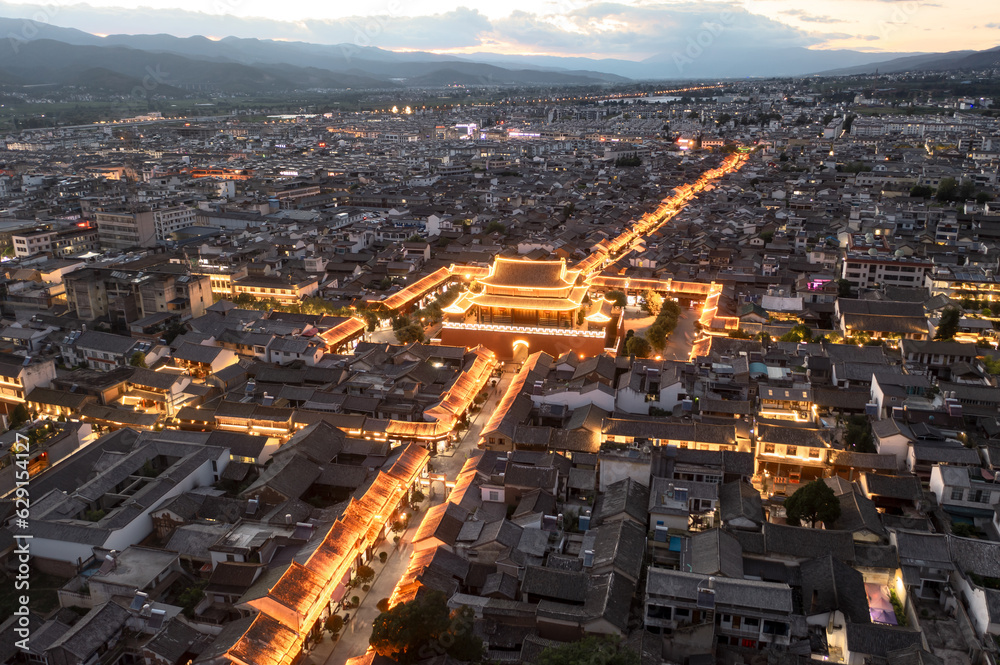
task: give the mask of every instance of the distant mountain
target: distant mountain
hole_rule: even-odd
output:
[[[910,71],[950,71],[994,68],[1000,67],[1000,47],[982,51],[971,51],[967,50],[943,53],[934,53],[898,58],[878,63],[877,68],[880,73],[898,73]],[[825,75],[856,75],[873,73],[876,69],[872,65],[864,66],[843,68],[822,72]]]
[[[371,77],[349,73],[335,73],[324,69],[274,65],[249,66],[238,63],[198,60],[173,54],[144,51],[117,46],[81,46],[45,39],[37,39],[17,44],[0,40],[0,71],[18,78],[26,84],[60,84],[122,92],[132,91],[137,85],[148,90],[163,88],[158,94],[177,88],[214,87],[230,92],[256,92],[314,88],[391,87],[392,83]]]
[[[358,47],[349,44],[327,45],[229,37],[218,41],[199,36],[180,38],[165,34],[147,35],[113,35],[103,38],[77,30],[15,19],[0,18],[0,34],[25,35],[25,39],[8,39],[0,44],[0,79],[11,78],[29,84],[63,83],[106,90],[114,88],[106,74],[94,79],[90,70],[102,70],[148,81],[151,73],[159,71],[157,83],[178,87],[208,87],[227,92],[279,91],[284,90],[362,88],[391,88],[403,86],[480,85],[551,85],[620,82],[628,79],[604,72],[552,70],[522,65],[512,68],[427,53],[398,53],[372,47]]]
[[[618,83],[633,79],[667,81],[672,80],[853,74],[921,69],[934,70],[986,68],[1000,65],[1000,49],[933,54],[876,53],[800,48],[735,48],[721,40],[698,53],[666,51],[641,61],[572,57],[511,55],[487,52],[458,56],[419,52],[397,52],[348,44],[329,45],[231,37],[216,40],[201,36],[182,38],[166,34],[97,36],[82,31],[20,19],[0,18],[0,33],[9,37],[0,43],[0,81],[7,85],[68,84],[104,90],[122,89],[137,79],[140,83],[159,71],[157,85],[184,88],[212,89],[235,93],[270,92],[312,89],[427,87],[450,85],[549,85]]]

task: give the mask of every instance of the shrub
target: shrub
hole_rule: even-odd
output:
[[[334,614],[326,619],[325,626],[326,630],[332,634],[330,635],[337,635],[343,628],[344,624],[344,620],[340,615]]]
[[[358,596],[352,596],[351,601],[351,603],[353,607],[357,607],[360,603],[360,597]]]
[[[386,561],[388,557],[388,553],[384,551],[379,553],[379,558],[380,562],[384,564]]]

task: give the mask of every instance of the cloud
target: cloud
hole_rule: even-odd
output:
[[[995,29],[1000,29],[1000,23],[994,22],[993,23],[989,23],[985,24],[985,27]]]
[[[507,18],[493,21],[493,37],[502,42],[525,45],[544,44],[551,49],[579,52],[584,44],[593,43],[603,52],[614,55],[662,53],[684,48],[691,37],[706,32],[715,37],[725,33],[719,45],[731,50],[756,47],[764,43],[774,46],[808,46],[819,42],[820,38],[772,19],[751,13],[741,6],[728,3],[662,3],[632,6],[607,1],[576,8],[562,15],[542,15],[514,12]]]

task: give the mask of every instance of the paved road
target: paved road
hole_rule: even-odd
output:
[[[684,309],[679,318],[677,326],[669,338],[662,354],[663,358],[667,360],[676,360],[685,362],[689,360],[696,332],[693,325],[699,319],[699,310]]]
[[[390,597],[395,587],[407,568],[412,551],[410,542],[419,524],[418,519],[413,519],[408,530],[402,534],[399,549],[392,546],[391,539],[380,547],[378,551],[388,551],[390,555],[385,565],[378,562],[371,564],[378,574],[367,595],[359,590],[350,591],[349,595],[362,597],[358,607],[348,611],[352,618],[342,632],[339,640],[332,643],[328,637],[312,651],[307,662],[317,665],[339,665],[348,659],[365,654],[368,648],[372,624],[379,612],[376,606],[379,600]],[[506,371],[495,388],[489,388],[489,398],[471,420],[469,428],[453,450],[433,458],[431,463],[435,473],[444,473],[449,480],[454,480],[468,458],[469,453],[476,450],[480,434],[514,375],[514,371]],[[438,483],[434,495],[425,500],[416,516],[421,519],[429,507],[440,503],[445,499]]]

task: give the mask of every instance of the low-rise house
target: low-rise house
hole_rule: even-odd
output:
[[[749,649],[760,650],[788,645],[796,635],[794,591],[788,584],[720,577],[710,577],[700,574],[651,567],[647,572],[644,620],[647,631],[665,635],[666,651],[673,657],[721,644]]]
[[[978,518],[991,519],[994,513],[993,507],[1000,502],[1000,484],[992,471],[977,467],[956,466],[935,464],[931,469],[929,490],[943,509],[950,514],[961,519]]]
[[[84,365],[92,369],[108,370],[129,365],[134,355],[140,353],[145,363],[146,355],[152,346],[150,342],[114,334],[96,331],[85,331],[79,334],[72,333],[63,339],[58,345],[64,364],[69,366]]]

